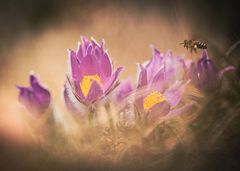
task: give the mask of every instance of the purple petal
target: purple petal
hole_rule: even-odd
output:
[[[86,104],[85,101],[85,97],[82,91],[80,86],[80,82],[76,80],[71,80],[67,75],[67,82],[69,86],[67,86],[67,88],[69,87],[69,90],[70,88],[73,95],[81,104]]]
[[[170,110],[170,104],[167,102],[162,102],[160,103],[159,103],[153,106],[149,112],[147,117],[147,121],[148,119],[151,123],[152,122],[158,121],[158,119],[168,114]]]
[[[93,40],[92,41],[92,45],[93,49],[92,53],[95,55],[98,60],[101,60],[101,58],[104,54],[105,53],[104,50],[99,46],[101,45],[97,45],[99,44]]]
[[[184,92],[185,88],[188,83],[188,82],[183,84],[181,83],[177,83],[174,85],[173,85],[167,89],[164,93],[164,97],[165,96],[167,101],[170,103],[171,107],[172,108],[178,105],[181,99]]]
[[[112,66],[109,58],[107,53],[105,51],[104,53],[103,45],[103,41],[101,45],[101,46],[94,40],[92,39],[91,43],[88,47],[87,51],[87,55],[91,55],[90,54],[95,57],[96,61],[97,62],[100,69],[99,73],[101,77],[102,80],[106,80],[107,78],[111,76],[112,72]]]
[[[187,68],[184,58],[180,56],[177,56],[175,60],[175,64],[174,62],[175,66],[174,67],[176,68],[175,73],[176,78],[174,79],[183,79],[186,73],[187,69]]]
[[[138,83],[138,88],[140,88],[147,85],[148,82],[147,77],[147,72],[146,68],[144,68],[140,63],[139,68],[140,66],[140,71]]]
[[[201,89],[211,89],[216,87],[218,83],[218,71],[214,64],[212,60],[204,58],[206,59],[204,60],[199,60],[198,65],[198,69],[199,83],[200,83],[199,85]]]
[[[152,79],[153,79],[154,76],[162,65],[163,65],[163,60],[161,56],[160,57],[160,52],[156,49],[154,49],[153,55],[149,63],[148,63],[146,67],[147,71],[147,73],[148,81]]]
[[[100,63],[100,67],[102,71],[103,72],[105,77],[110,77],[112,73],[112,66],[109,58],[107,53],[104,53],[101,57],[99,61]]]
[[[51,95],[50,97],[50,92],[46,89],[42,87],[39,83],[37,79],[34,75],[30,75],[30,83],[33,90],[32,90],[34,95],[36,96],[37,100],[38,101],[40,106],[44,109],[48,108],[48,107],[50,103]]]
[[[32,88],[36,88],[37,90],[38,86],[36,87],[34,86],[38,85],[38,80],[36,76],[32,74],[30,74],[29,81],[30,84]]]
[[[158,72],[154,77],[151,82],[149,88],[152,90],[157,90],[158,92],[162,92],[164,84],[165,79],[165,75],[164,68],[161,68]]]
[[[218,79],[218,70],[215,65],[213,61],[211,60],[206,60],[204,63],[205,66],[207,70],[208,74],[210,80],[213,81]]]
[[[146,64],[146,68],[152,67],[149,65],[153,65],[153,61],[154,62],[153,60],[156,60],[156,61],[160,60],[161,62],[162,58],[159,51],[155,48],[153,46],[153,51],[152,56],[147,65]]]
[[[129,95],[133,90],[133,88],[130,80],[125,81],[121,82],[117,89],[116,94],[116,98],[117,102],[120,102],[121,101]]]
[[[35,112],[39,113],[43,113],[44,109],[41,108],[41,105],[36,96],[31,89],[23,87],[18,86],[16,87],[20,90],[19,97],[19,102],[23,104],[29,111],[35,113]]]
[[[200,59],[199,57],[197,64],[198,62],[198,65],[202,63],[204,61],[209,59],[208,56],[206,49],[205,51],[204,49],[200,57]]]
[[[77,60],[76,53],[74,51],[70,50],[69,51],[70,60],[72,73],[72,78],[76,80],[81,80],[82,76],[80,72],[79,65],[79,61]]]
[[[208,55],[207,50],[203,50],[201,58],[204,59],[202,60],[208,59]]]
[[[164,58],[164,62],[165,76],[167,82],[171,83],[175,81],[176,79],[177,69],[176,62],[173,57],[172,51],[168,51],[165,56]]]
[[[91,103],[97,100],[103,95],[103,91],[101,87],[95,79],[94,81],[93,79],[92,84],[86,99],[89,103]]]
[[[92,37],[91,39],[91,44],[92,44],[94,49],[102,49],[103,43],[102,41],[100,46],[96,41],[96,39],[95,41]]]
[[[113,85],[116,81],[119,75],[119,74],[123,69],[123,67],[121,67],[117,68],[117,69],[113,74],[105,83],[103,87],[103,89],[104,93],[108,92]]]
[[[186,111],[190,109],[196,102],[191,101],[191,102],[188,103],[181,107],[170,111],[167,115],[167,117],[173,117],[178,116],[182,114]]]
[[[174,59],[173,54],[171,50],[168,50],[165,55],[164,58],[164,64],[168,66],[167,67],[171,67],[172,62],[173,64]],[[167,69],[169,68],[165,68]]]
[[[105,79],[111,76],[112,72],[112,66],[108,55],[105,51],[104,53],[103,45],[103,41],[100,46],[93,38],[91,42],[91,43],[93,47],[93,54],[96,58],[98,60],[99,64],[102,74],[101,76],[102,80],[106,80]]]
[[[159,83],[160,82],[161,83],[165,80],[165,76],[164,69],[163,67],[159,69],[159,70],[152,80],[153,83]]]
[[[84,57],[87,56],[87,49],[90,44],[90,43],[87,39],[86,37],[82,36],[81,39],[82,39],[82,43],[80,44],[79,42],[79,47],[77,51],[77,55],[76,53],[77,57],[78,61],[79,60],[80,63]]]
[[[182,56],[178,56],[177,55],[176,60],[180,66],[179,67],[185,70],[183,71],[186,71],[187,67],[187,65],[185,60]],[[188,61],[187,60],[187,62],[188,62]]]
[[[93,75],[98,74],[100,77],[100,71],[101,73],[98,62],[96,58],[96,57],[90,54],[88,54],[82,61],[80,64],[80,73],[83,75]]]

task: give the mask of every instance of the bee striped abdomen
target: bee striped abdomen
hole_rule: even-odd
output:
[[[205,43],[201,42],[195,42],[195,46],[196,44],[197,48],[202,49],[207,49],[207,45]]]
[[[186,50],[190,49],[191,54],[193,50],[196,54],[198,48],[199,49],[207,49],[207,45],[205,43],[198,41],[193,40],[189,39],[191,40],[185,40],[181,43],[180,44],[184,46],[184,48],[188,49]]]

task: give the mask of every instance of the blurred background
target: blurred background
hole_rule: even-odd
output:
[[[240,148],[236,145],[240,143],[239,116],[239,98],[240,34],[240,19],[238,1],[220,0],[216,1],[198,0],[171,0],[167,1],[161,0],[123,0],[119,1],[109,0],[70,0],[66,1],[62,0],[0,0],[0,7],[0,125],[0,170],[36,170],[41,164],[42,169],[65,170],[70,164],[59,163],[50,157],[45,153],[35,158],[31,154],[39,150],[31,146],[22,125],[17,98],[16,84],[27,85],[29,72],[34,71],[52,92],[53,98],[57,105],[62,106],[61,94],[65,75],[68,70],[68,54],[67,49],[77,49],[77,43],[82,35],[93,37],[98,41],[105,40],[105,46],[116,66],[124,66],[125,70],[121,75],[121,79],[130,77],[135,80],[137,69],[137,63],[141,63],[149,59],[152,53],[149,45],[153,45],[164,53],[170,48],[175,56],[182,55],[190,59],[197,59],[201,53],[191,54],[178,44],[185,39],[196,39],[206,43],[210,57],[214,59],[219,67],[234,65],[237,69],[235,73],[227,74],[222,94],[218,94],[210,98],[208,106],[203,111],[204,115],[196,122],[202,125],[195,134],[199,141],[192,143],[200,148],[209,137],[205,132],[210,129],[215,131],[220,129],[223,121],[231,114],[231,119],[221,130],[221,145],[216,145],[217,150],[209,146],[192,153],[196,160],[189,164],[189,168],[196,170],[239,170],[238,158],[239,156],[236,151]],[[175,170],[184,170],[181,163],[174,161],[179,159],[178,153],[167,163],[165,169],[170,170],[171,161],[177,163]],[[71,164],[73,170],[81,169],[80,164]],[[186,160],[183,150],[180,156],[181,160]],[[213,110],[208,109],[215,105],[220,108]],[[220,127],[211,126],[213,120],[217,121],[212,124]]]

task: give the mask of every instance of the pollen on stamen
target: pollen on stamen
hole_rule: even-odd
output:
[[[84,76],[81,82],[80,83],[80,87],[85,97],[87,96],[90,90],[92,83],[94,80],[98,82],[97,83],[102,87],[102,85],[100,77],[96,74],[94,75],[90,75]]]
[[[144,110],[147,110],[151,108],[158,103],[165,101],[166,99],[164,95],[156,91],[154,91],[145,98],[144,99],[143,104]]]

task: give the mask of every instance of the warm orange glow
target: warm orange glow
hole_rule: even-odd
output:
[[[29,118],[24,116],[29,116],[27,112],[21,108],[17,101],[18,90],[14,88],[16,84],[23,85],[28,85],[28,73],[33,70],[47,86],[51,92],[55,109],[61,109],[59,113],[58,120],[64,126],[62,134],[67,134],[67,138],[73,147],[73,152],[80,154],[84,154],[84,149],[89,155],[89,149],[93,149],[87,145],[83,147],[79,142],[78,136],[85,134],[88,136],[92,133],[85,130],[82,125],[73,119],[66,110],[65,106],[62,99],[62,93],[63,83],[66,78],[68,55],[67,48],[76,49],[75,43],[80,40],[80,35],[84,35],[89,38],[92,36],[98,41],[105,38],[105,47],[114,63],[114,66],[124,66],[124,72],[121,73],[120,77],[125,78],[136,78],[137,70],[136,63],[142,63],[150,58],[153,50],[149,47],[150,43],[160,50],[161,53],[165,53],[169,49],[173,50],[174,56],[184,54],[182,53],[190,54],[178,44],[188,36],[188,28],[182,21],[178,27],[173,25],[166,17],[154,12],[152,10],[144,11],[144,15],[137,14],[135,10],[123,9],[106,8],[93,11],[88,15],[88,19],[83,22],[79,20],[69,20],[69,16],[58,25],[49,25],[39,32],[35,34],[29,33],[17,40],[7,52],[6,57],[7,61],[6,65],[0,67],[4,74],[1,78],[0,90],[1,106],[0,120],[1,124],[0,129],[7,136],[17,139],[26,141],[30,139],[29,131],[23,123],[27,123]],[[83,94],[87,97],[93,80],[96,80],[102,87],[102,83],[98,75],[89,75],[84,77],[80,84]],[[154,92],[145,99],[144,108],[147,110],[156,104],[165,100],[164,95]],[[98,115],[99,122],[104,122],[108,120],[104,115]],[[93,143],[95,150],[99,150],[99,140]],[[134,135],[133,142],[138,142],[140,137]],[[196,54],[191,54],[191,57]],[[35,124],[35,121],[30,123]],[[47,132],[47,129],[42,132]]]

